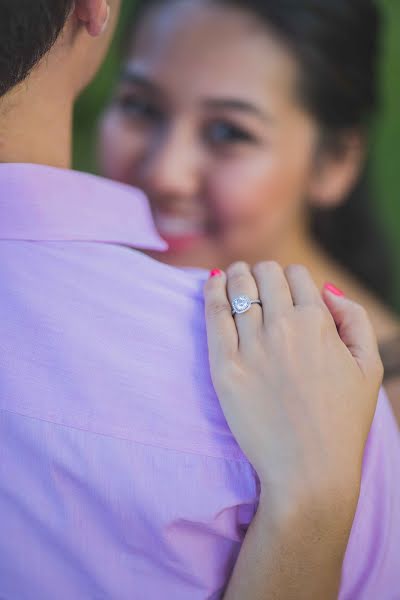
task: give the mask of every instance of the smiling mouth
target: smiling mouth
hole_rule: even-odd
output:
[[[207,233],[206,221],[196,216],[196,218],[155,212],[154,217],[155,224],[158,231],[161,235],[169,239],[197,238],[205,236]]]

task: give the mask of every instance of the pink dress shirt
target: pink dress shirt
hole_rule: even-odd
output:
[[[168,267],[140,253],[141,248],[161,250],[166,246],[155,232],[147,202],[138,191],[87,175],[38,166],[2,164],[0,172],[0,600],[201,600],[221,598],[249,525],[257,508],[259,488],[256,474],[240,450],[227,425],[210,381],[203,310],[202,289],[207,272]],[[400,600],[400,437],[386,398],[382,392],[366,452],[360,501],[344,566],[341,600]]]

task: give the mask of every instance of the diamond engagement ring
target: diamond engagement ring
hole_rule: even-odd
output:
[[[247,295],[242,295],[237,297],[233,300],[231,305],[232,307],[232,316],[235,316],[237,314],[244,314],[255,304],[262,306],[262,303],[260,299],[255,300],[251,300]]]

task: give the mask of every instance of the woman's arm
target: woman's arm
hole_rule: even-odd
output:
[[[338,596],[343,561],[353,518],[353,507],[347,504],[337,516],[327,515],[328,502],[322,504],[320,513],[316,508],[304,507],[293,501],[291,513],[272,510],[267,497],[261,499],[256,515],[249,528],[242,546],[240,554],[224,596],[224,600],[311,600],[335,600]]]
[[[353,302],[325,291],[323,301],[308,272],[303,267],[291,267],[284,272],[276,263],[261,263],[252,272],[243,262],[207,282],[205,295],[211,371],[215,388],[231,430],[259,476],[261,493],[258,511],[249,529],[225,596],[225,600],[337,598],[343,560],[358,500],[364,449],[374,414],[383,372],[374,333],[364,310]],[[262,301],[262,308],[255,304],[248,312],[232,317],[230,302],[243,294]]]

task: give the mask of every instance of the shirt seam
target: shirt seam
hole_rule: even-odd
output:
[[[231,457],[219,456],[209,453],[197,452],[194,450],[183,450],[169,447],[151,442],[146,442],[128,437],[120,436],[114,434],[104,433],[94,431],[81,427],[70,425],[31,415],[28,415],[0,407],[0,411],[35,421],[51,424],[71,430],[83,432],[100,437],[129,442],[142,446],[151,447],[185,455],[190,454],[197,456],[242,464],[247,466],[253,471],[251,464],[245,459]]]

